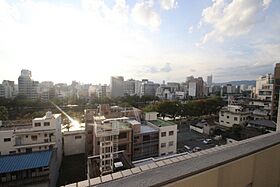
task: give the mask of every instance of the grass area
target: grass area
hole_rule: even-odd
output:
[[[86,165],[85,154],[77,154],[79,155],[65,156],[64,155],[63,160],[61,165],[59,178],[58,185],[60,186],[84,180],[86,180]]]

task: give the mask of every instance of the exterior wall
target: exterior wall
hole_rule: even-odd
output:
[[[219,124],[227,127],[231,127],[235,124],[242,125],[248,120],[249,114],[233,113],[224,111],[220,111],[219,114]]]
[[[167,126],[161,127],[159,129],[159,156],[175,153],[176,153],[177,147],[177,125],[169,125],[171,126]],[[169,131],[170,132],[173,131],[173,135],[169,135]],[[166,132],[166,136],[162,136],[164,132],[165,134]],[[170,145],[171,142],[173,142],[173,145]],[[164,145],[165,143],[165,147]]]
[[[85,153],[85,139],[86,139],[85,135],[85,131],[81,131],[83,132],[64,132],[63,139],[63,145],[64,155],[66,156],[78,154]]]
[[[280,145],[277,145],[254,154],[223,165],[200,173],[183,179],[167,185],[165,186],[172,187],[183,187],[188,186],[205,187],[203,186],[212,187],[270,187],[275,187],[280,185]]]
[[[10,151],[16,151],[14,147],[13,147],[15,143],[15,141],[13,137],[12,139],[13,135],[13,131],[11,130],[7,131],[0,131],[0,153],[1,153],[0,155],[6,155],[10,153]],[[5,138],[10,138],[10,141],[4,141]]]
[[[120,76],[116,76],[118,77],[111,77],[111,83],[110,87],[111,97],[120,97],[124,95],[124,78]]]
[[[152,157],[156,157],[158,156],[159,138],[159,133],[157,132],[153,132],[151,133],[139,134],[135,134],[133,138],[133,160],[138,160],[147,158]]]
[[[196,82],[190,82],[189,85],[189,96],[196,97]]]
[[[203,134],[203,128],[195,127],[197,126],[190,125],[190,129],[202,134]]]

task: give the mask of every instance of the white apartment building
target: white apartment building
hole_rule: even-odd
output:
[[[255,94],[257,99],[266,100],[270,100],[271,102],[272,98],[273,82],[273,76],[272,74],[268,74],[266,75],[260,76],[256,81],[256,85]]]
[[[231,127],[234,125],[242,125],[247,121],[250,114],[250,112],[244,109],[243,108],[242,106],[230,105],[227,106],[222,108],[219,113],[219,124],[226,127]]]
[[[148,124],[153,126],[154,127],[159,130],[159,156],[162,156],[176,153],[177,147],[177,125],[171,122],[166,121],[158,119],[157,118],[157,113],[155,112],[151,112],[153,113],[147,113],[145,114],[145,118]]]
[[[28,122],[14,121],[7,123],[3,122],[2,126],[0,128],[0,151],[1,155],[6,155],[20,153],[28,153],[52,149],[57,149],[57,157],[61,162],[62,150],[61,123],[61,114],[52,114],[51,112],[47,112],[45,116],[41,118],[36,118],[32,120],[32,125]]]

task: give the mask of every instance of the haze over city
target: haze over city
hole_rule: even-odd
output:
[[[33,79],[40,81],[69,82],[76,80],[86,83],[109,83],[111,75],[123,75],[126,79],[131,78],[139,79],[146,78],[159,82],[163,80],[178,81],[185,81],[185,77],[191,75],[198,76],[215,75],[215,82],[222,82],[231,80],[254,79],[260,75],[272,71],[275,64],[280,58],[280,1],[274,0],[235,0],[231,1],[215,0],[184,1],[168,0],[131,1],[119,0],[108,0],[54,1],[1,1],[0,2],[0,63],[1,67],[0,80],[17,80],[21,69],[32,69]]]

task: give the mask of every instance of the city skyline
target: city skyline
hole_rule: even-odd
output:
[[[122,0],[90,1],[0,1],[0,59],[1,67],[0,80],[17,80],[21,69],[30,69],[34,80],[43,81],[64,82],[69,83],[73,80],[89,83],[109,83],[111,75],[122,75],[126,79],[131,78],[138,79],[147,78],[156,82],[164,80],[181,82],[185,81],[185,77],[192,75],[196,77],[201,76],[205,79],[207,75],[214,75],[214,82],[222,82],[232,80],[254,80],[260,75],[272,72],[274,64],[280,60],[280,37],[276,34],[280,32],[279,13],[280,2],[274,0],[225,1],[221,0],[209,1],[179,1],[171,0],[127,1]]]

